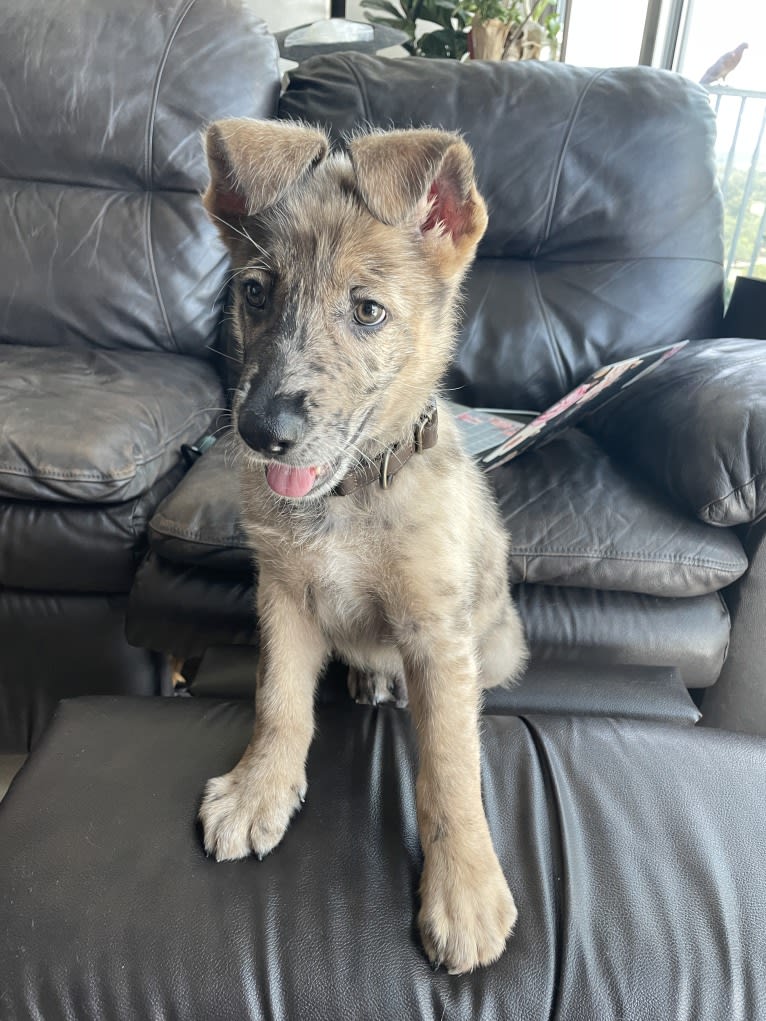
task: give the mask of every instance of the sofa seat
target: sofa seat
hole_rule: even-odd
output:
[[[687,687],[713,685],[721,670],[729,640],[729,616],[718,591],[742,575],[748,563],[735,532],[709,526],[666,505],[607,456],[591,438],[573,429],[541,449],[523,456],[491,475],[504,519],[512,531],[511,579],[535,659],[587,663],[600,669],[618,664],[677,666]],[[130,597],[126,634],[132,643],[185,658],[199,657],[211,646],[256,643],[251,557],[239,524],[238,481],[223,439],[205,453],[153,515],[149,525],[150,554],[139,568]]]
[[[572,662],[599,670],[621,664],[652,667],[675,665],[688,688],[712,686],[720,674],[729,644],[730,618],[719,592],[681,600],[621,592],[604,592],[593,589],[524,584],[511,588],[522,618],[534,661]],[[201,657],[210,646],[257,644],[252,571],[221,571],[174,563],[151,552],[138,568],[129,597],[126,625],[127,640],[137,646],[188,659]]]
[[[766,976],[762,964],[766,820],[758,777],[766,770],[764,741],[672,724],[576,716],[485,716],[482,727],[482,782],[490,830],[520,913],[515,931],[497,964],[460,977],[432,971],[419,944],[415,922],[421,856],[414,812],[415,742],[409,714],[389,707],[373,710],[345,702],[321,710],[308,762],[308,799],[278,848],[263,860],[217,863],[205,855],[194,819],[205,781],[232,768],[251,733],[252,706],[209,699],[86,699],[64,702],[41,744],[14,781],[0,809],[3,866],[0,878],[0,1013],[5,1021],[28,1019],[95,1021],[183,1018],[223,1021],[337,1021],[348,1017],[381,1021],[499,1021],[503,1019],[587,1021],[755,1021],[766,1016]]]
[[[181,462],[155,482],[145,493],[120,503],[91,504],[10,500],[0,502],[0,588],[55,592],[96,592],[125,593],[129,591],[136,567],[145,550],[147,522],[158,505],[181,479],[187,466]]]
[[[29,500],[46,503],[123,503],[147,492],[163,476],[179,464],[181,444],[194,442],[206,431],[222,403],[221,384],[213,366],[196,358],[162,354],[106,350],[36,347],[2,344],[0,348],[0,405],[4,410],[0,434],[0,499]]]
[[[735,532],[704,524],[662,502],[651,489],[613,461],[593,439],[577,430],[570,430],[557,439],[489,474],[505,523],[511,535],[510,576],[512,582],[628,592],[670,598],[696,596],[716,592],[737,580],[747,568],[747,559]],[[152,517],[149,528],[151,547],[159,556],[173,562],[232,571],[248,571],[251,557],[239,521],[239,487],[225,438],[205,453]]]
[[[146,541],[146,524],[157,506],[182,478],[187,466],[181,451],[182,444],[195,442],[209,428],[221,403],[221,386],[213,366],[198,359],[162,354],[40,347],[0,344],[0,405],[4,408],[0,435],[0,587],[45,592],[127,592]]]

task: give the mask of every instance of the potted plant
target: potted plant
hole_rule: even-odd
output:
[[[408,40],[403,44],[411,55],[460,59],[539,59],[544,48],[548,48],[552,59],[557,59],[561,23],[557,3],[546,0],[433,0],[399,0],[398,6],[388,0],[362,0],[362,7],[368,11],[381,12],[367,15],[371,22],[397,28],[407,33]],[[438,27],[422,31],[422,22],[430,23]]]

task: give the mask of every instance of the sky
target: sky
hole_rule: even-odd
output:
[[[730,0],[725,5],[719,0],[689,0],[687,43],[679,70],[696,81],[719,56],[743,42],[750,44],[739,65],[729,76],[728,83],[732,88],[766,92],[766,0]],[[570,30],[567,53],[568,62],[585,66],[608,66],[635,65],[638,60],[648,0],[569,0],[571,7]],[[267,20],[273,30],[325,17],[329,9],[329,0],[282,0],[277,5],[271,0],[248,0],[251,6]],[[740,128],[736,157],[737,165],[748,164],[756,145],[766,101],[748,100]],[[739,100],[729,96],[721,101],[718,113],[719,132],[718,149],[723,158],[729,150],[739,111]],[[347,17],[363,20],[364,16],[359,0],[347,0]],[[766,141],[764,137],[762,161],[766,161]]]
[[[748,46],[739,65],[726,80],[734,88],[766,92],[766,2],[762,0],[735,0],[724,6],[719,0],[692,0],[692,5],[687,47],[683,64],[679,70],[697,80],[719,55],[735,48],[739,43],[747,42]],[[575,0],[582,3],[590,0]]]
[[[737,88],[766,91],[766,0],[735,0],[725,5],[719,0],[690,0],[689,26],[684,61],[678,70],[697,80],[716,59],[742,42],[750,44],[739,66],[731,75],[730,84]],[[567,58],[569,62],[586,66],[612,66],[635,64],[638,59],[647,5],[645,0],[571,0],[571,14]],[[619,9],[619,19],[614,15]]]
[[[678,70],[695,81],[722,55],[744,42],[749,43],[740,63],[728,77],[726,85],[736,89],[766,92],[766,0],[732,0],[725,5],[719,0],[690,0],[686,44]],[[570,32],[567,50],[567,62],[588,66],[614,66],[635,64],[638,60],[648,0],[619,0],[619,20],[615,19],[616,0],[571,0]],[[746,101],[738,135],[735,156],[735,166],[749,166],[757,144],[766,105],[766,100],[753,98]],[[719,104],[717,152],[724,160],[732,143],[740,108],[740,98],[724,95]],[[760,166],[766,164],[766,135],[761,145]]]

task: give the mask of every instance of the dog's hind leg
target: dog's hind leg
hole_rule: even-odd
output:
[[[238,765],[228,774],[210,780],[206,786],[199,814],[203,826],[205,850],[219,861],[243,858],[254,852],[260,859],[281,841],[292,816],[304,800],[307,786],[305,764],[313,732],[313,702],[315,683],[329,651],[322,633],[313,619],[281,586],[266,579],[262,573],[259,581],[258,602],[261,646],[256,699],[256,718],[252,737]]]
[[[490,688],[500,685],[510,685],[518,679],[527,664],[529,655],[520,618],[516,607],[508,600],[497,619],[481,638],[479,643],[480,667],[480,681],[483,688]]]

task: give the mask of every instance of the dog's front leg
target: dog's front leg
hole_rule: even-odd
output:
[[[475,655],[469,643],[443,634],[440,639],[410,641],[404,656],[411,707],[418,733],[420,761],[416,790],[418,822],[425,862],[420,887],[421,906],[418,920],[425,951],[434,965],[444,964],[452,974],[464,973],[499,958],[516,919],[516,908],[493,847],[481,799],[479,729],[480,689]]]
[[[253,852],[260,858],[270,852],[281,840],[293,815],[305,798],[306,784],[305,764],[313,731],[313,698],[316,681],[327,654],[326,642],[316,622],[277,584],[270,583],[261,576],[258,596],[261,648],[257,686],[255,725],[252,738],[237,766],[228,774],[210,780],[206,787],[199,814],[203,826],[205,850],[219,861],[241,859]]]

